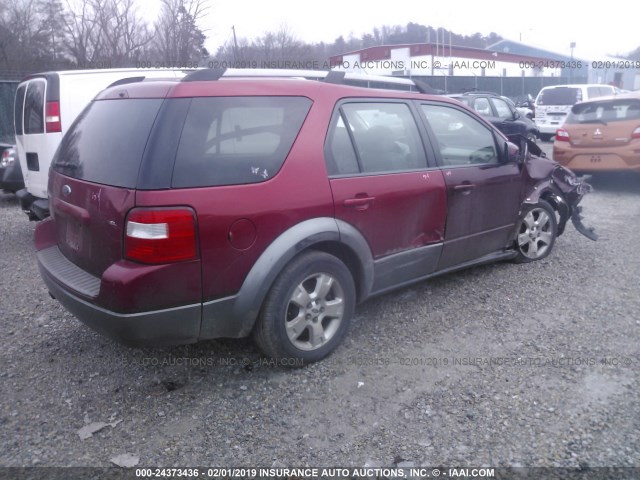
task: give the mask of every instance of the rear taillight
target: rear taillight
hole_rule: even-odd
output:
[[[569,132],[563,129],[557,129],[555,137],[556,142],[557,141],[565,141],[569,142],[570,141],[570,137]]]
[[[194,212],[187,208],[174,208],[172,209],[135,209],[128,215],[125,234],[125,257],[130,260],[147,264],[161,264],[192,260],[197,258],[196,220]]]
[[[56,101],[52,102],[46,102],[45,118],[46,128],[46,132],[49,133],[61,132],[60,104]]]
[[[11,148],[8,148],[3,152],[1,157],[0,158],[0,167],[6,168],[7,167],[14,164],[16,161],[16,154],[15,149]]]
[[[637,127],[632,133],[632,139],[639,139],[640,137],[640,127]]]

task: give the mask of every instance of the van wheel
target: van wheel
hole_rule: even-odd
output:
[[[515,240],[516,248],[518,254],[515,260],[518,263],[524,263],[542,259],[549,255],[554,245],[557,234],[557,222],[554,210],[548,202],[541,200],[536,204],[525,207],[520,220]]]
[[[351,274],[347,267],[337,258],[324,252],[310,251],[296,258],[279,274],[266,298],[253,332],[254,340],[265,355],[281,361],[283,366],[297,366],[318,361],[330,354],[341,342],[347,331],[355,306],[355,285]]]

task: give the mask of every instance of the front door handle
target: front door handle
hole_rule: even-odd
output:
[[[343,205],[346,207],[353,207],[357,210],[365,210],[369,208],[373,203],[376,197],[354,197],[356,198],[351,198],[344,200]]]
[[[475,185],[470,183],[462,183],[464,184],[455,185],[454,184],[453,189],[455,192],[459,192],[463,195],[468,195],[470,194],[472,189],[475,188]]]

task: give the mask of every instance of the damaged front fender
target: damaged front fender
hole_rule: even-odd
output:
[[[578,205],[582,199],[584,195],[592,191],[592,186],[578,178],[573,172],[545,156],[537,145],[529,141],[527,155],[523,162],[526,188],[525,204],[536,204],[542,199],[551,203],[558,213],[560,218],[558,224],[558,235],[562,234],[570,218],[576,230],[591,240],[597,240],[597,235],[592,227],[586,227],[582,222],[582,207]]]

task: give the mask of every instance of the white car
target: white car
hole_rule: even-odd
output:
[[[575,84],[571,85],[560,85],[544,87],[539,93],[535,101],[535,122],[539,129],[542,140],[550,140],[555,134],[557,129],[562,126],[573,105],[578,102],[588,100],[599,97],[615,95],[616,91],[615,87],[609,85],[591,84]]]

